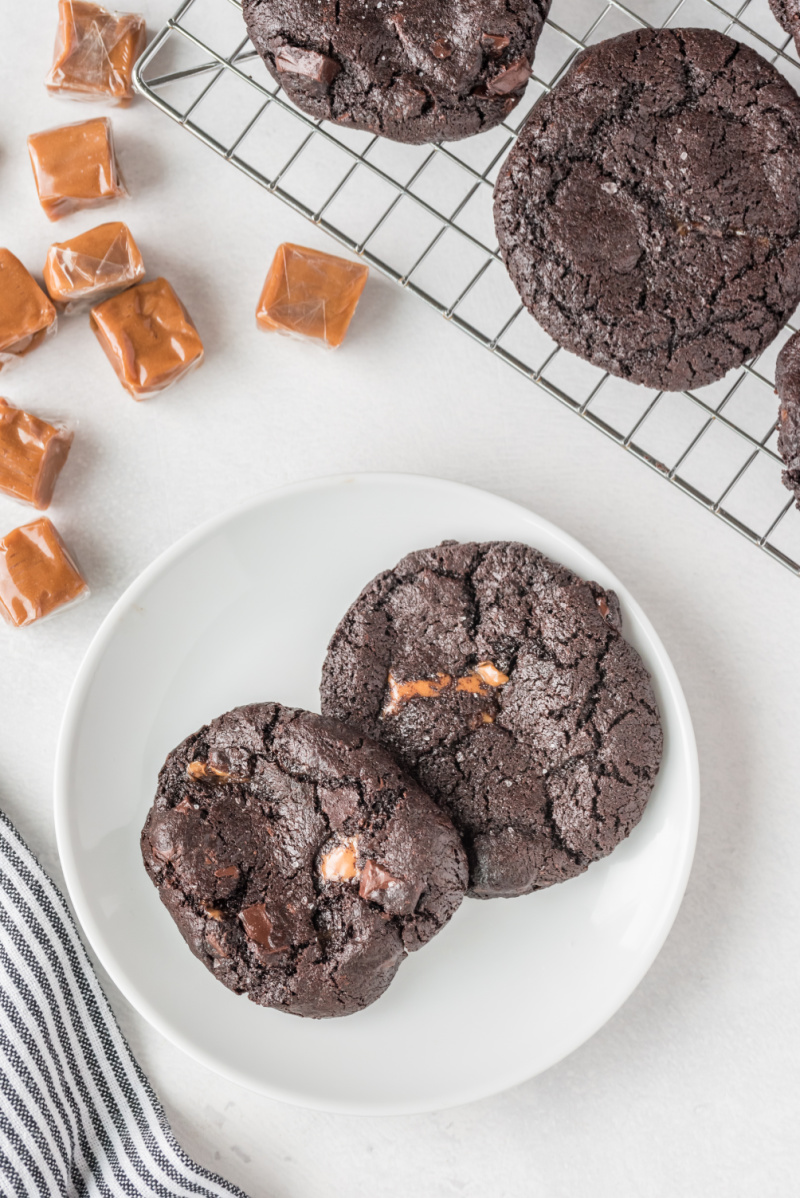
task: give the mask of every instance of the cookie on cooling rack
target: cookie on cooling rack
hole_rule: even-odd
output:
[[[346,1015],[368,1006],[386,990],[406,953],[423,945],[448,921],[465,894],[468,874],[466,858],[454,826],[413,781],[404,775],[385,749],[329,719],[272,703],[241,707],[222,716],[187,739],[167,757],[140,841],[145,867],[191,951],[229,988],[257,1003],[300,1015],[319,1017]]]
[[[785,486],[795,494],[796,507],[800,508],[800,333],[795,333],[783,347],[778,357],[776,367],[776,387],[780,401],[778,417],[778,451],[786,466],[782,476]]]
[[[244,0],[243,10],[250,38],[269,70],[297,106],[308,114],[412,144],[460,139],[496,126],[519,103],[531,72],[535,49],[551,0],[384,0],[384,4],[363,0]]]
[[[411,554],[369,584],[346,613],[331,641],[322,674],[322,712],[353,724],[384,743],[452,819],[462,836],[470,863],[471,894],[483,898],[520,895],[571,878],[612,851],[640,819],[653,786],[662,754],[662,732],[649,675],[639,656],[621,635],[621,615],[616,595],[585,581],[526,545],[506,542],[473,544],[447,543]]]
[[[502,170],[495,191],[495,223],[504,260],[523,301],[543,328],[561,345],[612,373],[656,389],[677,390],[710,384],[767,346],[800,302],[800,98],[786,80],[756,52],[710,29],[638,30],[593,46],[579,55],[563,80],[536,104]]]
[[[800,53],[800,0],[769,0],[770,7],[775,18],[785,31],[793,36]]]

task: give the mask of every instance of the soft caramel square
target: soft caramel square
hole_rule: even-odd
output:
[[[256,312],[257,322],[261,328],[323,340],[331,347],[338,347],[344,339],[366,282],[369,272],[366,266],[322,252],[287,243],[278,248],[266,279]]]
[[[193,321],[171,286],[163,277],[158,279],[132,287],[94,307],[91,312],[91,326],[123,386],[137,400],[144,399],[171,386],[203,361],[203,345]]]
[[[83,100],[103,99],[121,104],[128,103],[133,94],[132,77],[134,64],[144,48],[146,33],[144,17],[136,14],[110,12],[99,5],[78,0],[58,0],[59,19],[53,63],[45,83],[50,93],[60,97]]]
[[[51,424],[21,409],[17,409],[0,397],[0,490],[43,511],[49,506],[58,477],[67,459],[74,435],[65,425]]]
[[[44,516],[12,531],[0,541],[0,614],[14,627],[23,627],[46,617],[62,607],[88,595],[88,586],[52,523]]]
[[[144,277],[145,269],[140,252],[127,226],[120,221],[100,225],[64,242],[52,244],[48,252],[43,273],[46,287],[51,298],[69,310],[87,301],[94,301],[138,282]]]
[[[40,203],[49,219],[55,221],[76,210],[98,206],[127,194],[119,173],[115,155],[111,123],[108,118],[101,117],[48,130],[28,136],[28,148]]]
[[[21,356],[33,350],[42,340],[49,329],[54,328],[56,320],[56,309],[21,262],[8,249],[0,248],[0,367],[8,355]]]

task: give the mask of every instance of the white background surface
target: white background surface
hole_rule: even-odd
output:
[[[336,355],[256,332],[252,312],[274,247],[286,238],[334,249],[325,239],[142,101],[112,117],[131,200],[97,216],[129,221],[152,276],[165,273],[191,311],[207,346],[206,365],[172,393],[138,406],[120,389],[84,318],[63,321],[58,335],[1,380],[10,401],[75,419],[79,432],[51,514],[91,578],[92,601],[39,628],[0,634],[0,802],[59,883],[51,809],[52,762],[62,710],[81,657],[110,604],[155,555],[202,520],[267,487],[310,476],[356,470],[408,470],[466,481],[522,502],[583,540],[625,581],[650,615],[679,671],[696,724],[704,790],[698,853],[684,906],[660,959],[627,1005],[587,1046],[537,1080],[481,1104],[432,1115],[379,1121],[315,1114],[257,1098],[192,1063],[148,1028],[105,981],[122,1026],[187,1150],[259,1198],[309,1198],[336,1193],[472,1198],[485,1195],[785,1195],[794,1192],[799,1163],[798,1113],[800,938],[797,696],[800,582],[611,444],[388,282],[372,277],[349,339]],[[94,109],[49,99],[40,82],[50,62],[57,6],[51,0],[1,1],[0,240],[38,272],[48,246],[94,223],[80,214],[51,226],[37,205],[24,144],[28,132],[88,116]],[[155,30],[172,10],[171,0],[139,3]],[[1,531],[25,521],[26,510],[2,499]],[[358,1069],[357,1061],[320,1062],[320,1068]]]

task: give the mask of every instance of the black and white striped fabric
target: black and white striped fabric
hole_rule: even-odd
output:
[[[242,1191],[194,1163],[177,1144],[157,1098],[121,1034],[65,902],[7,818],[0,811],[0,1191],[4,1198],[80,1198],[151,1198],[246,1197]]]

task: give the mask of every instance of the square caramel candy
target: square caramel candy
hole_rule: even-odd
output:
[[[91,326],[123,386],[138,401],[167,389],[203,362],[203,345],[193,321],[171,286],[163,277],[147,283],[141,283],[103,302],[91,309]]]
[[[45,82],[49,93],[59,97],[82,100],[103,100],[125,105],[133,96],[132,76],[134,64],[144,48],[146,33],[144,17],[136,14],[110,12],[99,5],[78,0],[58,0],[59,19],[53,64]]]
[[[127,226],[120,221],[100,225],[64,242],[52,244],[48,252],[43,273],[46,287],[51,298],[69,311],[89,300],[94,301],[113,292],[137,283],[144,277],[145,271],[141,254]]]
[[[98,206],[127,194],[119,173],[115,155],[111,123],[108,118],[101,117],[44,131],[28,136],[28,148],[40,203],[49,219],[55,221],[76,210]]]
[[[286,243],[278,248],[267,276],[256,313],[257,323],[261,328],[323,340],[331,347],[338,347],[343,341],[369,274],[367,266],[332,255],[300,246]]]
[[[21,262],[8,249],[0,248],[0,366],[15,357],[23,356],[37,347],[48,332],[55,329],[56,309]]]
[[[65,425],[51,424],[27,412],[12,406],[0,397],[0,490],[42,511],[49,506],[58,477],[67,459],[74,435]]]
[[[0,613],[12,626],[21,627],[31,624],[88,595],[88,586],[54,526],[45,516],[29,524],[18,528],[0,540]]]

